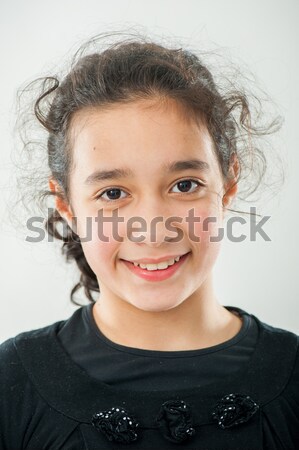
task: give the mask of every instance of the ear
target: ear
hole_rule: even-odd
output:
[[[235,152],[231,155],[230,162],[230,167],[228,175],[228,180],[224,187],[225,191],[222,201],[223,207],[225,209],[231,204],[238,190],[238,178],[240,170],[239,160],[238,159]]]
[[[60,215],[63,217],[68,224],[71,229],[73,229],[73,220],[74,216],[72,212],[71,208],[67,201],[63,198],[64,196],[61,188],[58,182],[53,178],[49,178],[49,188],[53,193],[57,194],[59,194],[55,196],[55,206]]]

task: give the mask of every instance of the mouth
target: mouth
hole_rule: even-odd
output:
[[[155,264],[151,263],[144,264],[139,262],[133,261],[121,260],[125,265],[131,272],[139,277],[144,279],[148,281],[161,281],[165,280],[173,275],[177,272],[187,259],[191,252],[187,252],[189,253],[175,257],[165,260]]]
[[[131,263],[132,264],[136,267],[150,271],[160,270],[164,270],[173,265],[179,262],[182,257],[186,255],[191,252],[189,252],[184,254],[176,256],[160,258],[156,260],[151,260],[147,258],[140,260],[132,261],[128,260],[127,262]]]

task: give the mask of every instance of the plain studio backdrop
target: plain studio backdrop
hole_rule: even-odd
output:
[[[298,191],[299,157],[297,133],[298,127],[299,78],[298,61],[299,50],[298,37],[299,2],[295,0],[253,0],[246,2],[235,0],[188,0],[184,2],[171,0],[118,0],[52,1],[47,3],[33,0],[12,0],[0,4],[1,70],[0,75],[1,179],[1,296],[0,341],[26,330],[38,328],[68,317],[77,308],[70,303],[69,292],[79,276],[74,265],[65,263],[59,252],[59,245],[50,242],[30,243],[25,241],[26,213],[22,219],[23,227],[17,227],[10,222],[10,210],[15,190],[15,168],[11,157],[12,151],[16,154],[13,126],[16,118],[15,101],[17,89],[27,81],[55,72],[82,42],[103,31],[137,29],[151,35],[177,38],[196,50],[218,49],[225,57],[234,59],[254,73],[261,86],[271,97],[284,120],[283,127],[273,141],[284,162],[286,181],[272,199],[261,198],[257,212],[263,216],[271,216],[264,228],[271,240],[267,242],[258,235],[256,241],[232,242],[226,239],[214,270],[216,291],[221,304],[241,307],[271,325],[299,332],[299,277],[297,224],[298,220]],[[240,226],[238,234],[244,232]]]

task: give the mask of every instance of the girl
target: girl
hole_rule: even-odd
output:
[[[212,270],[220,250],[222,225],[227,212],[236,197],[239,184],[246,172],[246,160],[255,161],[255,151],[250,139],[258,130],[253,126],[246,96],[239,92],[221,92],[208,69],[196,55],[181,48],[171,49],[147,40],[119,41],[102,51],[80,57],[64,79],[47,78],[35,106],[36,117],[48,133],[49,192],[55,199],[55,210],[47,222],[48,233],[63,241],[62,250],[68,260],[74,259],[81,272],[80,281],[72,290],[71,299],[81,286],[91,303],[76,310],[70,318],[39,329],[21,334],[1,344],[1,382],[0,447],[7,450],[28,449],[174,449],[180,447],[186,449],[294,449],[299,447],[299,378],[298,335],[269,326],[253,315],[236,307],[221,305],[213,289]],[[58,229],[61,224],[65,225],[63,232]]]

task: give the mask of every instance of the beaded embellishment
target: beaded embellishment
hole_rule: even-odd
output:
[[[104,434],[108,440],[126,444],[137,440],[138,436],[136,429],[140,424],[123,408],[114,407],[109,410],[93,414],[92,421],[93,426]]]
[[[195,434],[190,406],[184,400],[170,400],[163,403],[155,419],[158,428],[165,439],[174,443],[180,443],[193,437]],[[138,438],[137,427],[140,425],[133,416],[124,409],[120,407],[113,407],[109,410],[103,411],[96,413],[92,416],[92,425],[98,430],[103,433],[108,440],[126,444],[136,441]],[[219,427],[223,429],[247,422],[259,409],[259,405],[248,396],[237,393],[230,393],[221,398],[214,408],[211,414],[213,420],[217,421]]]
[[[231,427],[246,422],[256,413],[259,408],[258,404],[256,403],[247,395],[237,394],[232,393],[224,396],[217,404],[214,409],[212,413],[212,418],[217,421],[219,426],[223,429]]]
[[[168,440],[175,443],[180,443],[191,438],[195,434],[195,430],[192,426],[192,418],[191,413],[190,406],[181,400],[171,400],[162,404],[158,416],[156,417],[156,421],[161,432],[164,437]]]

